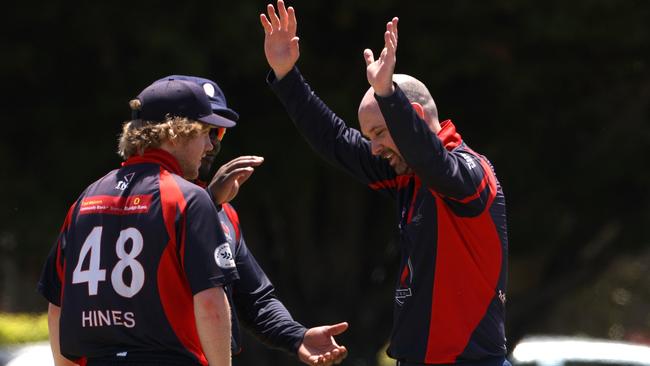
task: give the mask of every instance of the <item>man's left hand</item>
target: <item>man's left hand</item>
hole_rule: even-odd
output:
[[[347,355],[347,350],[345,346],[339,346],[333,337],[346,331],[348,327],[347,321],[333,325],[316,327],[308,329],[304,337],[303,342],[300,346],[298,352],[299,359],[306,364],[311,365],[321,365],[328,366],[341,363]]]
[[[394,17],[386,26],[386,31],[384,34],[384,47],[377,60],[374,59],[373,52],[369,49],[364,49],[364,56],[367,67],[367,78],[370,85],[374,90],[377,95],[384,97],[392,95],[394,91],[394,88],[392,79],[396,62],[396,54],[398,35],[398,18]]]

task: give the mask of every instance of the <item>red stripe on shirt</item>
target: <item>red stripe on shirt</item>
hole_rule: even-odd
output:
[[[411,223],[414,210],[415,206],[415,202],[417,197],[417,195],[422,184],[420,179],[416,176],[415,181],[413,195],[411,201],[410,208],[407,217],[407,223]]]
[[[69,209],[67,213],[63,224],[60,230],[59,239],[57,246],[57,251],[55,263],[57,275],[59,281],[61,285],[61,290],[59,296],[60,296],[59,300],[60,304],[62,304],[64,288],[65,286],[65,271],[66,265],[65,258],[63,255],[61,245],[61,237],[64,235],[72,220],[72,218],[76,205],[76,201]]]
[[[478,157],[479,164],[480,164],[484,173],[483,178],[481,182],[478,186],[475,193],[464,198],[459,199],[452,197],[439,195],[443,197],[463,204],[468,203],[478,198],[486,187],[490,186],[490,194],[487,203],[484,207],[489,207],[496,195],[497,188],[496,187],[496,179],[492,170],[488,164],[482,158]],[[429,190],[433,193],[436,194],[432,189]]]
[[[453,363],[465,348],[472,334],[483,318],[495,294],[502,265],[502,246],[495,226],[488,209],[475,218],[458,218],[449,207],[441,200],[437,206],[438,216],[438,225],[437,252],[429,332],[425,359],[425,363]]]
[[[177,247],[175,221],[180,210],[181,220],[185,220],[184,214],[186,202],[182,192],[175,180],[174,176],[168,171],[161,167],[160,172],[160,195],[163,218],[169,237],[169,241],[161,257],[157,274],[157,282],[161,303],[167,318],[174,332],[183,346],[198,359],[202,365],[209,365],[203,352],[198,335],[193,308],[193,296],[181,262],[176,254],[177,250],[181,249],[181,257],[184,257],[183,248],[184,239],[181,239],[180,248]],[[184,236],[184,227],[181,232]]]
[[[370,188],[375,190],[382,189],[398,188],[399,189],[403,188],[407,186],[411,175],[401,175],[392,179],[370,183],[369,186]]]

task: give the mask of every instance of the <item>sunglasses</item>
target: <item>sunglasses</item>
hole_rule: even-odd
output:
[[[226,132],[226,128],[222,127],[217,127],[219,128],[211,128],[209,132],[209,136],[211,141],[221,141]]]

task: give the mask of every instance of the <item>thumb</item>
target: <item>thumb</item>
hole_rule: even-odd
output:
[[[344,322],[333,325],[330,326],[327,332],[330,336],[338,335],[344,332],[348,329],[349,326],[347,322]]]
[[[365,61],[367,66],[374,62],[374,57],[373,52],[369,49],[365,49],[363,53]]]

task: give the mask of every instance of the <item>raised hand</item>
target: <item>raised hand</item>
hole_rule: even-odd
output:
[[[297,21],[293,7],[285,8],[284,0],[278,0],[277,4],[279,17],[271,3],[267,5],[268,18],[264,13],[260,14],[260,20],[265,32],[264,50],[267,61],[274,72],[277,79],[280,80],[293,68],[299,57],[299,39],[296,35],[297,25]]]
[[[327,366],[341,363],[347,355],[347,349],[343,346],[339,346],[334,339],[334,335],[338,335],[346,331],[349,323],[343,322],[333,325],[316,327],[308,329],[304,337],[303,342],[300,346],[298,352],[299,359],[306,364],[311,365],[322,365]]]
[[[372,52],[369,48],[364,50],[364,56],[367,67],[366,71],[369,84],[374,90],[377,95],[385,97],[391,95],[394,91],[392,79],[396,62],[396,52],[398,36],[398,18],[394,17],[386,26],[386,31],[384,34],[384,47],[376,61]]]
[[[212,193],[216,204],[221,204],[229,202],[238,194],[239,189],[244,182],[251,176],[254,171],[253,167],[261,165],[265,159],[257,156],[240,156],[221,166],[213,177],[208,187]]]

